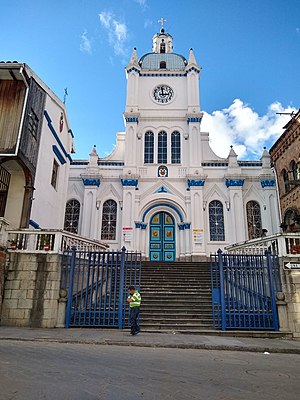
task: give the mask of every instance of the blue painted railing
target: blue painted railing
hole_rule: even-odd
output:
[[[223,330],[231,329],[262,330],[279,330],[278,319],[276,305],[276,292],[281,290],[281,286],[278,257],[269,251],[262,255],[227,254],[218,249],[217,254],[211,256],[212,307],[214,327]]]
[[[140,290],[141,272],[141,257],[140,253],[128,253],[124,247],[121,252],[90,252],[78,251],[74,248],[69,252],[65,252],[63,256],[63,260],[61,282],[61,288],[68,289],[68,295],[66,317],[66,327],[114,327],[122,329],[129,326],[129,308],[126,300],[128,286],[133,285]]]

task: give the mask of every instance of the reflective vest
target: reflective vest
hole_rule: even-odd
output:
[[[137,291],[139,290],[135,290],[134,294],[131,295],[131,294],[127,297],[129,298],[133,300],[133,301],[128,304],[130,304],[130,308],[135,307],[139,307],[141,303],[141,296],[139,292]]]

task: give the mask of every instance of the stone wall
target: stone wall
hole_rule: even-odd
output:
[[[51,328],[57,325],[58,304],[60,285],[60,276],[61,256],[57,254],[28,254],[17,252],[10,252],[6,273],[6,279],[4,289],[4,294],[1,317],[1,325]]]
[[[282,269],[282,283],[283,297],[279,300],[283,300],[279,303],[285,303],[286,313],[287,326],[288,330],[292,333],[294,338],[300,338],[300,269]],[[300,258],[298,262],[298,260],[289,261],[300,265]]]

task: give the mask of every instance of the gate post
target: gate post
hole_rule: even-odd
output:
[[[72,246],[71,251],[71,255],[70,274],[70,278],[68,294],[67,306],[66,321],[66,328],[69,328],[71,316],[72,306],[73,285],[75,269],[76,257],[76,247],[74,246]]]
[[[279,327],[277,310],[274,286],[274,281],[272,272],[272,269],[271,250],[266,250],[265,253],[267,264],[268,277],[269,281],[270,299],[273,317],[274,325],[274,329],[279,332]]]
[[[218,256],[218,262],[219,276],[220,290],[220,294],[221,314],[221,322],[222,330],[225,331],[226,329],[226,320],[225,303],[224,284],[224,275],[223,266],[222,251],[220,248],[217,252]]]
[[[121,254],[120,273],[119,290],[119,294],[118,313],[118,328],[121,329],[123,328],[123,305],[124,285],[124,279],[125,259],[125,253],[126,249],[124,245],[121,250]]]

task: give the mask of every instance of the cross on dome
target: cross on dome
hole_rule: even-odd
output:
[[[161,23],[161,30],[165,29],[164,28],[164,22],[167,22],[167,20],[166,20],[162,17],[159,21],[158,19],[158,23]]]

